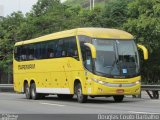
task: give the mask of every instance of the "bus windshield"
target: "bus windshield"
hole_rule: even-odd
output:
[[[99,39],[93,39],[92,42],[95,47],[96,47],[97,57],[95,61],[95,72],[97,75],[108,76],[106,77],[124,78],[136,76],[139,74],[139,57],[136,45],[135,44],[134,40],[117,40]]]

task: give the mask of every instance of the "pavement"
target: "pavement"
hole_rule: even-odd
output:
[[[0,114],[25,114],[23,115],[29,114],[33,115],[34,114],[41,118],[42,118],[47,115],[47,116],[51,115],[51,116],[47,118],[53,118],[52,114],[57,115],[53,117],[61,118],[61,119],[64,118],[69,118],[65,116],[68,115],[72,114],[83,114],[85,115],[90,114],[94,115],[103,114],[160,114],[160,99],[158,99],[154,100],[149,98],[145,92],[142,96],[144,98],[132,98],[131,96],[127,96],[125,97],[123,102],[121,103],[115,103],[112,97],[110,98],[101,97],[97,98],[89,98],[88,102],[86,103],[81,104],[77,102],[76,97],[70,100],[62,100],[58,99],[56,95],[51,95],[41,100],[28,100],[26,99],[24,94],[11,93],[7,92],[3,92],[1,93],[0,94]],[[76,119],[78,117],[75,115]],[[80,116],[83,117],[83,115]],[[30,117],[33,118],[33,117],[34,116]],[[85,120],[83,119],[82,119],[80,120]],[[93,117],[92,115],[91,118]]]

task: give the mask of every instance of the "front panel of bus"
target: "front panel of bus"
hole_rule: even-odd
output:
[[[126,39],[112,39],[96,38],[92,38],[84,36],[79,36],[79,38],[81,49],[84,67],[87,72],[86,71],[86,75],[88,78],[88,83],[89,81],[92,85],[87,87],[86,92],[86,94],[95,95],[117,95],[121,94],[125,95],[135,95],[140,94],[140,79],[141,81],[140,72],[139,57],[136,44],[135,44],[134,40]],[[86,42],[90,43],[95,46],[96,50],[97,57],[93,60],[92,56],[91,55],[91,50],[84,45],[85,41]]]

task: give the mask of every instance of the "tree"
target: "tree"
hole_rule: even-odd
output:
[[[109,0],[106,4],[101,16],[102,21],[101,25],[102,23],[102,27],[120,28],[123,24],[124,23],[127,21],[128,17],[127,18],[128,14],[127,16],[128,7],[128,3],[129,3],[134,0]]]
[[[160,75],[159,77],[160,69],[160,48],[159,50],[160,42],[160,1],[156,0],[135,0],[128,5],[128,14],[129,18],[125,24],[124,22],[123,28],[134,35],[136,39],[137,42],[143,44],[148,48],[149,52],[149,58],[148,62],[143,62],[142,69],[143,78],[144,82],[156,83],[160,82]]]
[[[15,12],[10,15],[9,16],[0,18],[0,79],[5,79],[11,82],[12,68],[12,61],[13,57],[12,57],[14,45],[15,42],[19,40],[21,36],[17,34],[21,33],[20,32],[22,23],[26,21],[25,20],[24,15],[20,12]]]

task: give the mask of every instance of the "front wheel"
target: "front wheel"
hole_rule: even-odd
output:
[[[115,102],[122,102],[123,101],[124,95],[115,95],[117,96],[113,96]]]
[[[81,84],[79,83],[75,86],[75,90],[77,97],[77,99],[79,103],[83,103],[87,102],[87,96],[85,95],[83,95],[82,90]]]

